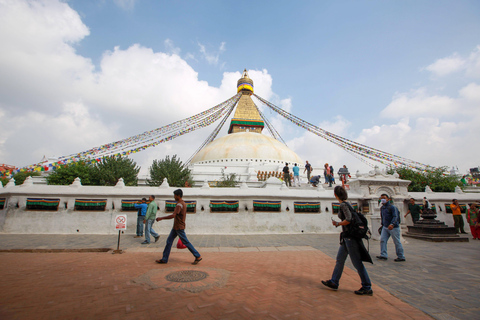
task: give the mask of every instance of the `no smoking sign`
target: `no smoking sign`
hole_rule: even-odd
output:
[[[115,229],[118,230],[126,230],[127,228],[127,216],[125,215],[117,215],[115,221]]]

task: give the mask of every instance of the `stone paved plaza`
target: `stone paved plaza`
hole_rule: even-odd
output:
[[[125,253],[115,255],[108,252],[74,252],[82,249],[117,248],[117,235],[22,235],[0,234],[0,248],[2,281],[0,285],[0,319],[212,319],[325,319],[342,318],[381,319],[388,317],[394,319],[477,319],[480,312],[478,301],[478,288],[480,284],[480,240],[461,243],[434,243],[411,239],[404,244],[407,261],[402,263],[393,262],[394,245],[389,243],[389,261],[375,261],[366,267],[374,284],[374,297],[355,296],[352,292],[360,287],[358,275],[351,269],[346,270],[339,290],[334,292],[322,286],[319,281],[330,277],[338,244],[338,235],[318,234],[277,235],[192,235],[188,237],[205,259],[198,265],[192,266],[193,257],[188,251],[173,249],[168,265],[157,265],[154,260],[160,258],[166,236],[162,235],[158,244],[140,245],[141,239],[135,239],[129,234],[122,235],[120,247]],[[185,283],[167,282],[164,277],[179,271],[206,273],[206,279]],[[379,254],[379,241],[369,241],[372,258]],[[34,253],[62,248],[62,253]]]

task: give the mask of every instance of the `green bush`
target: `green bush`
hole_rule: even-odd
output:
[[[82,161],[57,167],[51,174],[46,177],[47,184],[52,185],[68,185],[72,184],[75,178],[79,177],[81,181],[82,185],[99,185],[97,179],[95,178],[93,165]]]
[[[15,185],[19,185],[23,184],[27,177],[32,176],[38,176],[42,175],[38,172],[19,172],[15,174],[14,173],[13,177],[15,181]]]
[[[222,176],[220,180],[216,182],[215,187],[236,187],[239,183],[237,176],[235,173],[227,174],[228,175],[225,174],[223,168],[222,171]]]
[[[162,184],[164,178],[167,178],[169,185],[175,187],[184,187],[187,180],[191,186],[192,184],[192,180],[190,174],[190,170],[183,164],[181,160],[177,158],[177,155],[174,155],[171,159],[168,155],[162,160],[154,160],[152,164],[149,169],[150,175],[150,179],[146,182],[151,186],[158,186]]]
[[[98,181],[98,185],[107,186],[115,186],[120,178],[123,178],[124,182],[126,186],[137,186],[138,174],[140,169],[133,160],[127,157],[115,156],[110,157],[104,157],[101,161],[96,163],[93,170],[94,178]]]
[[[400,167],[396,168],[390,168],[387,172],[392,175],[396,171],[401,179],[412,181],[408,187],[408,191],[413,192],[424,192],[427,185],[435,192],[454,192],[456,186],[462,186],[462,184],[459,177],[447,174],[447,167],[441,167],[428,170],[423,172],[404,167]]]
[[[126,186],[133,186],[137,185],[137,177],[140,169],[133,160],[125,157],[117,156],[103,157],[101,161],[94,164],[87,163],[82,161],[58,167],[46,178],[48,184],[55,185],[71,185],[75,178],[79,177],[83,186],[84,185],[115,186],[120,178],[123,178]]]

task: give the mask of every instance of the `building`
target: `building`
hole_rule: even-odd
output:
[[[222,178],[222,173],[226,175],[235,174],[240,181],[244,181],[251,187],[260,187],[267,178],[269,173],[271,177],[274,173],[279,174],[287,162],[291,168],[295,162],[301,167],[304,161],[283,143],[262,133],[264,129],[265,123],[251,97],[254,89],[253,81],[249,77],[246,69],[237,83],[237,92],[241,92],[242,96],[239,101],[229,127],[228,134],[213,141],[200,150],[190,161],[190,167],[195,185],[200,187],[206,180],[210,183],[218,181]]]

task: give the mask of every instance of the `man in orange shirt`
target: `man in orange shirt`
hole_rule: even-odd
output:
[[[453,215],[454,221],[454,226],[457,234],[458,233],[466,234],[464,230],[464,223],[463,218],[461,213],[461,209],[457,199],[453,199],[452,203],[450,206]]]
[[[177,236],[181,239],[182,243],[188,248],[190,252],[194,255],[195,259],[192,264],[198,264],[202,259],[201,255],[198,252],[194,247],[189,241],[185,233],[186,223],[185,225],[187,207],[185,202],[183,200],[183,191],[180,189],[178,189],[173,192],[174,193],[174,197],[177,202],[177,204],[174,210],[173,214],[164,217],[160,217],[155,220],[160,221],[166,219],[174,219],[174,224],[172,229],[167,239],[165,248],[163,252],[163,256],[161,260],[156,260],[157,263],[164,264],[168,263],[168,261],[172,245],[174,241]]]

